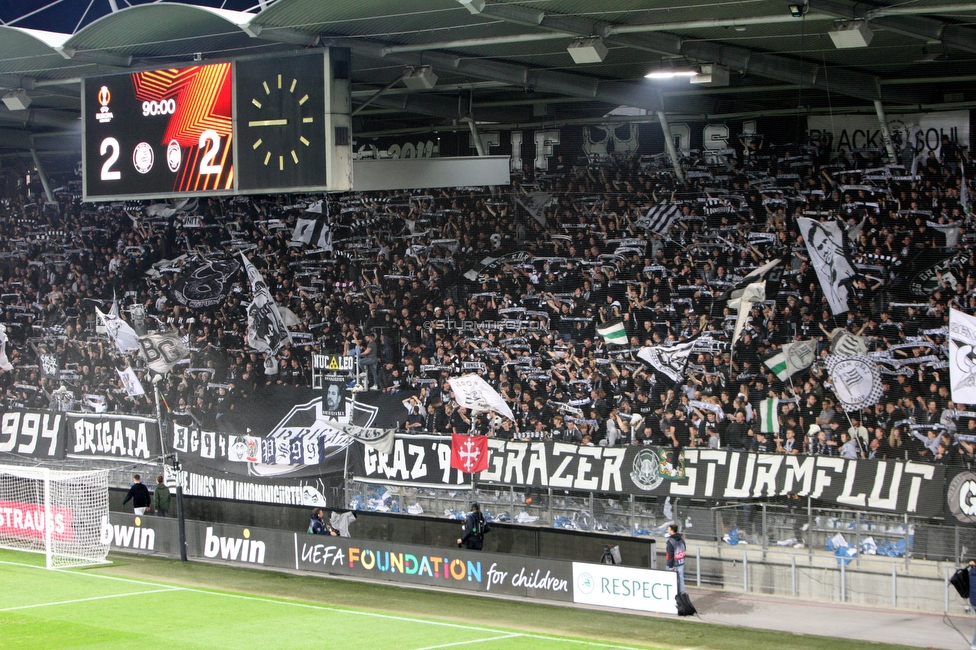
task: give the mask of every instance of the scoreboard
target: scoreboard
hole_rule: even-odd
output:
[[[83,85],[83,197],[88,201],[293,191],[338,191],[351,189],[351,102],[349,90],[349,50],[341,48],[327,48],[295,55],[248,59],[85,78]]]

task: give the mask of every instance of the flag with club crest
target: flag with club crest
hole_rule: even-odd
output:
[[[253,301],[247,305],[248,326],[247,331],[247,340],[251,348],[259,352],[267,352],[276,353],[287,344],[292,344],[291,335],[283,321],[282,316],[263,277],[242,252],[243,263],[251,286]]]
[[[494,390],[483,378],[473,372],[459,377],[451,377],[448,381],[454,394],[455,399],[460,406],[475,412],[493,411],[511,420],[515,419],[511,409],[499,393]]]
[[[6,332],[6,326],[1,324],[0,325],[0,371],[9,371],[14,369],[13,365],[9,362],[6,351],[6,347],[8,340]]]
[[[637,354],[638,358],[649,364],[651,368],[656,374],[669,381],[676,383],[682,381],[689,355],[696,344],[698,340],[694,340],[670,346],[649,346],[641,348]]]
[[[783,344],[781,351],[764,361],[765,365],[771,369],[781,381],[786,381],[795,374],[809,368],[815,359],[817,348],[817,342],[812,340]]]

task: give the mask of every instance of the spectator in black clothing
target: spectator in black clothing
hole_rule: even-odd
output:
[[[149,490],[141,481],[141,475],[137,474],[133,476],[133,481],[122,504],[123,506],[131,500],[133,500],[134,514],[139,515],[144,515],[146,510],[151,504],[151,496]]]

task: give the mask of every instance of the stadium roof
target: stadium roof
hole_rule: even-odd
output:
[[[10,110],[0,103],[0,147],[7,150],[80,151],[80,125],[79,79],[85,76],[332,45],[352,48],[354,108],[388,87],[354,119],[355,134],[423,131],[471,117],[478,121],[527,125],[596,120],[622,105],[653,116],[659,111],[688,120],[783,114],[874,112],[877,99],[888,112],[976,108],[976,3],[957,0],[873,3],[850,0],[809,0],[797,3],[775,0],[602,0],[407,0],[261,0],[254,6],[234,0],[219,3],[202,0],[143,2],[120,0],[24,0],[0,9],[0,94],[24,90],[32,101],[26,110]],[[644,77],[649,71],[697,69],[712,64],[728,71],[728,85],[690,84],[686,78],[655,82]],[[438,83],[429,90],[409,90],[400,81],[407,71],[430,65]],[[577,64],[568,49],[575,44],[595,62]],[[838,50],[834,37],[869,45]]]

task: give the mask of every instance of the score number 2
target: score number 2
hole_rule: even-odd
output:
[[[214,164],[220,145],[220,135],[214,130],[206,130],[201,133],[198,144],[199,148],[204,151],[200,164],[199,171],[200,175],[222,174],[222,164]],[[101,168],[100,179],[104,181],[121,180],[121,172],[111,168],[119,159],[120,145],[117,139],[113,137],[106,137],[100,144],[100,155],[104,156],[108,153],[108,157],[103,163]]]

